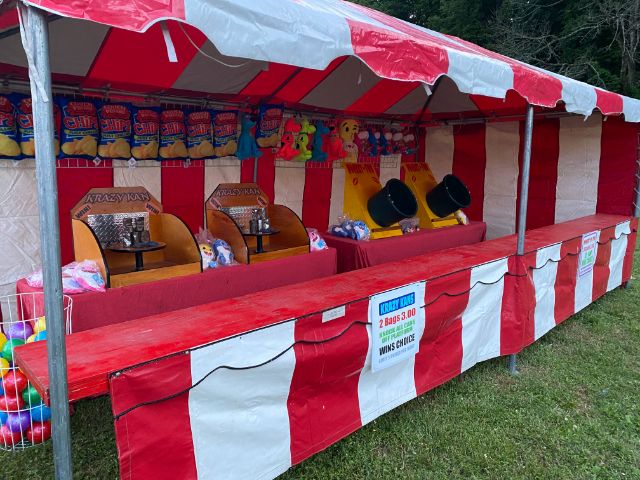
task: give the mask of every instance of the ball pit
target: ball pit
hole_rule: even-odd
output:
[[[11,448],[22,440],[22,434],[18,432],[18,433],[13,432],[5,425],[0,426],[0,447]]]
[[[46,330],[40,331],[42,332],[37,333],[34,339],[35,342],[43,340],[46,340]]]
[[[47,440],[51,437],[51,424],[47,421],[48,422],[38,423],[34,424],[33,427],[29,428],[26,433],[26,437],[30,442],[34,444],[38,444],[43,442]]]
[[[26,339],[34,333],[32,328],[29,322],[15,322],[17,323],[12,323],[5,329],[5,333],[8,339],[20,339],[26,341]]]
[[[40,395],[35,388],[30,384],[22,393],[22,397],[25,402],[27,406],[31,407],[43,404],[42,403],[42,400]]]
[[[9,363],[10,362],[5,359],[6,358],[0,357],[0,378],[3,378],[5,374],[9,372],[11,368]],[[0,348],[0,352],[2,351]]]
[[[7,412],[14,412],[20,410],[24,408],[24,401],[21,396],[16,397],[5,394],[6,395],[0,396],[0,410]]]
[[[13,351],[15,347],[25,344],[26,340],[15,338],[11,338],[5,343],[1,352],[2,357],[9,362],[13,362]]]
[[[20,395],[23,390],[27,387],[28,382],[27,378],[20,370],[14,370],[7,373],[2,379],[2,385],[6,395],[12,396],[16,396]]]
[[[14,433],[21,433],[26,431],[31,425],[31,419],[30,415],[28,411],[19,411],[17,412],[12,412],[8,413],[8,417],[6,422],[6,426]]]
[[[33,407],[30,411],[31,418],[35,422],[42,422],[50,420],[51,416],[51,412],[50,408],[45,405],[40,405]]]

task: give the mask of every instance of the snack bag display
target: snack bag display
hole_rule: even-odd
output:
[[[99,130],[96,106],[92,101],[78,101],[60,97],[59,101],[62,114],[61,149],[60,157],[65,158],[81,158],[94,159],[97,155],[97,150],[99,134]]]
[[[0,159],[7,159],[16,160],[21,158],[21,152],[18,140],[18,130],[16,122],[16,113],[14,105],[8,96],[0,95]]]
[[[162,110],[160,118],[160,144],[159,155],[161,159],[187,159],[189,155],[187,149],[186,138],[185,115],[182,110],[174,109]]]
[[[236,154],[238,138],[238,111],[214,111],[212,114],[212,120],[214,136],[215,155],[218,157],[232,156]]]
[[[104,104],[99,107],[98,112],[100,131],[100,139],[98,149],[98,155],[104,159],[129,159],[131,156],[131,130],[132,130],[130,106],[125,104]]]
[[[283,120],[284,109],[283,105],[270,105],[266,104],[260,106],[259,116],[256,131],[256,141],[259,147],[264,148],[274,148],[279,146],[280,142],[280,130]]]
[[[191,159],[201,159],[213,157],[215,153],[214,148],[212,134],[212,119],[210,111],[195,111],[187,113],[187,130],[188,154]]]
[[[20,142],[20,147],[23,159],[35,159],[35,146],[34,127],[32,111],[32,102],[31,97],[19,94],[12,94],[12,100],[16,108],[17,114],[17,123]],[[54,144],[55,146],[55,155],[58,156],[60,152],[59,134],[61,119],[60,108],[54,102],[53,107],[55,134]]]
[[[132,106],[132,130],[133,134],[131,140],[131,155],[137,160],[158,159],[158,155],[160,139],[159,137],[160,127],[160,109],[155,107],[140,107]]]

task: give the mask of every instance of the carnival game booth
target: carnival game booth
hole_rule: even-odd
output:
[[[47,321],[52,334],[46,342],[16,347],[15,361],[54,409],[54,450],[65,447],[66,395],[64,361],[68,361],[69,399],[111,394],[122,477],[228,478],[272,478],[385,413],[487,359],[517,353],[576,312],[629,280],[638,225],[633,210],[640,102],[517,62],[469,43],[339,0],[136,2],[124,15],[117,5],[87,0],[82,9],[43,0],[21,4],[22,35],[15,9],[3,5],[0,68],[12,89],[30,78],[41,194],[45,288],[59,282],[55,220],[55,174],[63,197],[77,188],[111,187],[141,176],[167,212],[179,212],[194,233],[204,222],[203,202],[217,184],[256,182],[272,202],[290,207],[306,225],[323,232],[345,212],[346,164],[372,164],[382,187],[394,178],[409,184],[405,164],[426,162],[439,182],[452,173],[468,187],[473,202],[464,211],[471,221],[486,222],[490,240],[408,258],[338,275],[72,334],[67,339],[67,356],[56,333],[58,289],[48,289]],[[50,39],[55,91],[81,97],[82,109],[89,93],[104,101],[132,97],[160,104],[168,121],[176,123],[176,104],[205,109],[222,104],[242,111],[245,126],[281,105],[286,115],[278,135],[257,136],[249,157],[185,158],[129,167],[127,160],[56,159],[46,33]],[[364,126],[368,138],[351,135],[354,119]],[[7,170],[28,185],[28,175],[11,164]],[[45,349],[57,360],[48,374]],[[164,154],[185,155],[174,143]],[[87,153],[79,138],[71,150]],[[20,46],[20,35],[30,53],[28,60]],[[137,152],[148,155],[149,140]],[[204,140],[194,154],[208,150]]]

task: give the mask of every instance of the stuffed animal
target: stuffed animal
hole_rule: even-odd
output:
[[[241,118],[241,132],[239,138],[239,144],[236,155],[238,159],[243,160],[249,158],[258,158],[263,154],[258,148],[255,139],[252,134],[252,129],[256,124],[256,122],[252,121],[248,115],[243,115]]]
[[[284,131],[281,141],[281,146],[276,154],[276,158],[280,158],[289,161],[300,155],[300,151],[295,149],[296,136],[302,127],[296,122],[294,118],[289,118],[285,124]]]
[[[389,155],[391,154],[390,147],[389,143],[392,138],[392,136],[390,132],[385,132],[381,134],[379,132],[379,139],[380,155]]]
[[[392,133],[392,150],[394,154],[396,154],[400,153],[400,154],[404,153],[404,137],[403,133],[399,131],[396,131]]]
[[[343,147],[347,154],[345,161],[352,163],[356,163],[358,158],[358,150],[357,146],[354,142],[355,137],[359,131],[359,123],[357,120],[349,119],[345,119],[340,122],[339,129],[339,135],[343,142]]]
[[[327,154],[327,160],[332,162],[343,159],[347,156],[347,152],[344,150],[343,143],[339,135],[339,132],[335,124],[329,125],[329,128],[331,133],[327,136],[324,145],[324,150]]]
[[[322,150],[323,143],[326,136],[330,133],[330,129],[321,121],[317,121],[315,125],[316,131],[313,138],[312,147],[312,153],[311,160],[314,161],[323,162],[327,161],[328,156],[327,153]]]
[[[231,265],[234,261],[234,256],[231,248],[228,243],[221,239],[217,239],[213,245],[213,250],[215,251],[217,264],[222,266],[226,266]]]
[[[403,138],[405,149],[404,153],[407,155],[414,155],[417,151],[417,147],[416,143],[415,134],[409,132],[409,131],[405,130]]]
[[[205,270],[211,267],[211,263],[215,264],[215,256],[212,248],[209,244],[205,243],[200,243],[199,246],[201,257],[202,269]]]
[[[304,118],[301,123],[300,130],[297,137],[295,144],[295,149],[299,151],[299,155],[294,158],[294,160],[299,161],[307,161],[311,159],[312,155],[312,151],[308,149],[309,143],[309,135],[316,133],[316,128],[309,123],[308,119]]]
[[[366,130],[362,130],[355,136],[354,140],[360,156],[368,157],[367,147],[368,139],[368,133]]]

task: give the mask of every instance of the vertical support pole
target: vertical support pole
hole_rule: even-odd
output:
[[[258,157],[254,158],[253,177],[253,182],[256,183],[257,183],[258,179]]]
[[[524,255],[526,225],[528,201],[528,194],[530,175],[530,167],[533,129],[534,109],[532,105],[528,105],[527,109],[525,125],[522,169],[519,208],[519,219],[517,227],[517,249],[516,254],[520,256]],[[508,366],[511,374],[517,374],[516,354],[511,354],[508,359]]]
[[[52,418],[52,430],[55,476],[56,480],[70,480],[72,476],[71,441],[67,381],[67,370],[63,308],[63,297],[61,277],[61,264],[56,167],[50,64],[49,59],[49,30],[45,12],[36,8],[20,6],[23,20],[23,43],[29,60],[36,153],[36,171],[39,211],[40,239],[43,273],[45,312],[47,321],[47,340],[48,364]]]

